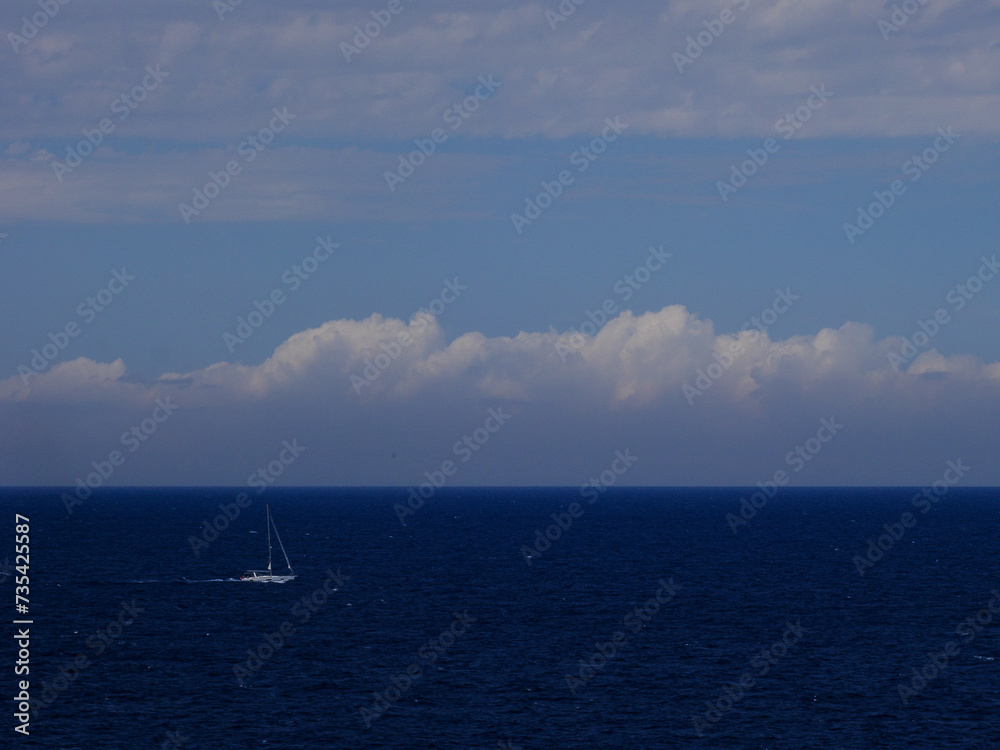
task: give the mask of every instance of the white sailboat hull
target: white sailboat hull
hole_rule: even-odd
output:
[[[248,571],[239,579],[242,581],[247,581],[265,583],[284,583],[292,580],[298,576],[294,575],[276,575],[262,571]]]

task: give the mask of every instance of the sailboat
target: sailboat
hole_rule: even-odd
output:
[[[286,552],[270,513],[269,506],[266,506],[268,538],[268,561],[267,570],[247,570],[239,580],[266,583],[284,583],[293,580],[296,576],[292,569]],[[277,575],[272,572],[272,552],[270,531],[272,527],[286,561],[289,575]]]

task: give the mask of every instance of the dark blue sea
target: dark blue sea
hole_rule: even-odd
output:
[[[523,748],[705,748],[795,750],[806,748],[999,748],[1000,733],[1000,491],[953,488],[924,509],[912,500],[917,489],[782,489],[746,519],[740,515],[740,489],[611,489],[592,502],[575,489],[440,489],[400,523],[406,489],[268,489],[242,508],[235,504],[240,488],[100,490],[67,513],[60,490],[3,490],[3,557],[13,574],[0,577],[6,632],[2,669],[5,704],[0,746],[91,750],[121,748]],[[282,585],[239,582],[242,571],[267,565],[265,502],[270,508],[297,579]],[[30,736],[17,734],[16,638],[18,617],[30,617]],[[28,516],[30,529],[29,614],[15,613],[15,512]],[[206,533],[222,504],[236,518],[217,521],[224,530]],[[286,567],[275,541],[276,573]]]

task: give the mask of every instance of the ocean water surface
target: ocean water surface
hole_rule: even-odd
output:
[[[8,525],[0,559],[15,565],[15,512],[30,520],[30,692],[35,704],[28,737],[18,736],[12,709],[6,712],[3,747],[91,748],[729,748],[737,750],[824,748],[1000,748],[1000,491],[954,488],[934,504],[914,502],[915,488],[782,489],[752,514],[740,502],[750,491],[737,489],[610,489],[593,503],[576,488],[440,489],[417,510],[405,513],[406,489],[269,489],[242,508],[234,504],[240,488],[100,490],[67,513],[60,490],[2,490],[0,501]],[[297,578],[283,585],[239,582],[242,571],[267,565],[265,503],[269,504]],[[4,650],[5,698],[15,697],[17,648],[8,636]],[[0,577],[12,623],[15,581]],[[234,517],[206,533],[222,504]],[[276,573],[285,566],[274,541]]]

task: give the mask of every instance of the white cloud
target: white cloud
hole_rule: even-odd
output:
[[[20,140],[21,141],[16,141],[8,145],[4,152],[6,155],[13,156],[18,156],[24,153],[30,149],[30,143]]]
[[[942,381],[942,394],[952,391],[956,379],[1000,386],[1000,364],[987,365],[972,357],[944,357],[931,349],[917,357],[907,371],[895,373],[886,354],[899,351],[902,338],[873,341],[871,327],[856,323],[777,341],[752,329],[735,334],[716,333],[710,321],[700,319],[678,304],[640,315],[625,310],[590,338],[574,332],[519,333],[516,337],[489,338],[480,333],[467,333],[446,344],[436,319],[403,321],[375,315],[363,320],[335,320],[291,336],[264,362],[254,367],[222,362],[190,373],[169,373],[144,386],[128,380],[122,360],[105,365],[83,358],[62,364],[22,385],[20,376],[0,381],[0,400],[48,402],[130,399],[143,389],[151,395],[182,386],[187,398],[205,406],[256,401],[289,390],[306,397],[319,392],[362,403],[384,400],[408,400],[442,387],[471,398],[494,398],[543,403],[559,392],[589,397],[602,392],[609,398],[595,408],[625,410],[683,401],[682,385],[695,383],[698,370],[706,371],[714,362],[724,362],[724,375],[711,377],[712,387],[694,403],[715,401],[739,408],[752,403],[776,383],[803,392],[820,390],[830,383],[854,385],[876,395],[884,391],[904,391],[928,373],[951,376]],[[369,385],[353,388],[351,375],[363,376],[368,365]],[[738,341],[741,353],[734,357],[726,355]]]
[[[81,357],[74,360],[58,364],[40,375],[28,376],[25,383],[20,375],[0,381],[0,401],[20,401],[34,400],[46,402],[99,401],[109,398],[123,398],[130,389],[123,379],[126,374],[125,363],[121,360],[106,364]]]
[[[640,315],[625,311],[584,341],[571,332],[522,332],[512,337],[489,337],[471,331],[447,343],[438,325],[373,316],[363,320],[335,320],[291,336],[257,367],[222,362],[190,373],[168,373],[147,384],[130,379],[122,361],[104,364],[82,359],[61,364],[23,385],[17,376],[0,382],[0,418],[9,426],[0,461],[0,480],[9,483],[73,483],[77,473],[114,447],[117,436],[147,415],[158,397],[183,406],[116,479],[117,483],[214,484],[240,481],[256,455],[266,455],[283,439],[298,437],[314,451],[292,484],[407,484],[441,463],[453,442],[482,422],[486,408],[502,406],[515,416],[463,476],[462,484],[577,483],[604,460],[608,450],[628,446],[645,460],[629,481],[638,484],[751,484],[779,467],[784,454],[815,431],[819,417],[834,417],[848,426],[804,483],[914,483],[946,459],[962,456],[977,468],[974,484],[1000,481],[994,460],[1000,388],[1000,364],[924,351],[903,373],[893,371],[886,354],[899,351],[902,338],[873,339],[871,327],[855,323],[777,341],[747,330],[738,334],[743,353],[721,369],[738,335],[721,333],[679,305]],[[712,382],[690,405],[681,387],[699,385],[699,370]],[[366,378],[370,385],[355,389],[351,377]],[[556,347],[570,347],[564,363]]]

